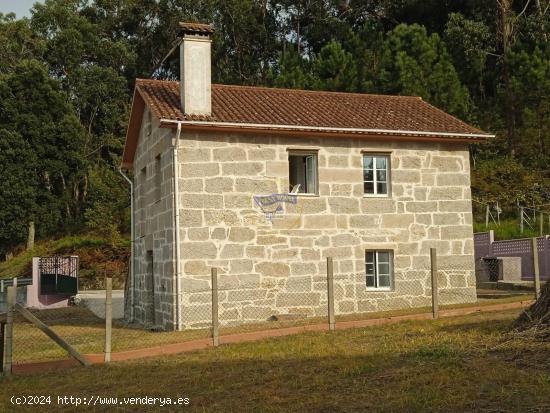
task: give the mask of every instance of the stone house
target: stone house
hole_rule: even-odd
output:
[[[209,323],[210,267],[218,267],[220,284],[230,290],[220,296],[220,320],[235,323],[266,320],[270,315],[302,312],[311,315],[326,314],[326,261],[329,256],[335,261],[337,314],[430,305],[429,247],[437,247],[439,264],[450,269],[441,280],[441,286],[457,293],[448,295],[447,303],[476,301],[473,249],[469,154],[468,145],[491,136],[428,104],[419,97],[370,95],[211,84],[211,25],[182,23],[180,52],[181,82],[137,79],[121,167],[131,170],[133,185],[133,259],[128,317],[145,324],[171,329],[186,329]]]

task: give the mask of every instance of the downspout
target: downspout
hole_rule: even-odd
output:
[[[174,144],[173,151],[174,201],[174,243],[173,254],[175,262],[174,271],[176,291],[175,303],[176,309],[175,314],[175,325],[177,331],[181,330],[182,326],[181,301],[181,279],[180,275],[181,271],[180,266],[180,224],[179,191],[179,176],[178,151],[181,132],[181,123],[178,123],[176,137]]]
[[[130,320],[132,323],[135,319],[135,263],[135,252],[134,254],[135,246],[135,239],[134,216],[134,188],[133,181],[125,174],[123,172],[121,168],[118,168],[119,172],[122,177],[128,182],[130,186],[131,208],[131,244],[130,267],[130,293],[131,291],[130,300]]]

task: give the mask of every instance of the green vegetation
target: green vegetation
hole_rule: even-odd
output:
[[[538,225],[538,223],[535,229],[531,229],[525,224],[523,233],[520,232],[519,220],[502,220],[499,226],[491,222],[487,228],[484,222],[482,223],[478,222],[474,223],[474,232],[482,232],[494,230],[495,240],[517,239],[522,238],[531,238],[540,236]],[[545,224],[545,234],[550,233],[550,230],[546,229],[549,225]]]
[[[64,255],[79,255],[80,262],[79,289],[102,289],[105,275],[113,276],[113,288],[123,288],[128,270],[130,240],[121,238],[114,241],[96,236],[81,236],[70,236],[54,240],[46,240],[38,242],[32,251],[23,251],[8,261],[0,262],[0,278],[25,277],[32,277],[32,256]]]
[[[4,182],[0,190],[0,255],[7,254],[25,241],[30,221],[35,223],[38,239],[88,232],[111,239],[128,232],[128,189],[118,171],[135,77],[178,78],[178,57],[176,52],[159,66],[176,40],[178,21],[212,22],[216,29],[213,44],[213,81],[221,83],[262,85],[357,92],[417,95],[441,108],[498,136],[472,148],[473,194],[482,201],[499,203],[505,218],[512,217],[516,202],[540,205],[550,203],[550,111],[550,11],[547,0],[529,1],[522,0],[442,2],[431,0],[349,2],[334,1],[174,0],[122,0],[116,1],[52,0],[35,4],[28,20],[0,14],[0,175]]]
[[[12,395],[50,395],[57,402],[57,395],[121,397],[151,396],[170,397],[189,397],[191,403],[182,410],[196,412],[325,412],[369,411],[386,412],[544,411],[550,403],[549,343],[524,340],[503,339],[518,311],[500,313],[488,313],[435,321],[413,321],[378,327],[321,333],[310,333],[276,339],[231,345],[173,356],[117,363],[26,377],[15,377],[3,380],[0,392],[0,410],[14,412],[35,411],[36,406],[13,406],[9,400]],[[60,412],[75,411],[75,406],[56,406],[52,409]],[[150,406],[133,406],[136,411],[150,411],[160,409]],[[78,411],[94,411],[98,409],[80,406]],[[166,411],[182,411],[181,407],[166,407]]]

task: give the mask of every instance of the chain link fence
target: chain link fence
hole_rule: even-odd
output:
[[[475,274],[471,256],[452,255],[409,257],[409,269],[400,262],[398,271],[393,269],[394,257],[383,254],[363,260],[329,260],[317,263],[302,275],[279,274],[271,277],[256,275],[235,276],[224,272],[223,268],[213,270],[211,275],[199,276],[184,281],[181,301],[182,331],[168,331],[129,324],[122,319],[112,320],[112,334],[107,337],[113,353],[142,349],[161,348],[201,339],[208,346],[213,338],[223,343],[224,337],[232,334],[300,326],[315,325],[325,330],[340,322],[396,315],[435,312],[439,306],[467,305],[476,302]],[[101,296],[98,300],[99,308],[92,309],[77,305],[47,310],[28,309],[40,322],[77,352],[90,358],[102,359],[106,344],[105,301]],[[12,357],[13,365],[62,359],[67,357],[67,349],[63,348],[19,310],[15,309],[13,326]],[[4,312],[0,317],[0,322],[5,325],[7,318]]]

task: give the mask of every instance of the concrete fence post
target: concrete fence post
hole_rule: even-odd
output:
[[[7,288],[7,315],[5,333],[5,350],[3,368],[3,372],[4,376],[11,376],[13,356],[13,334],[14,312],[14,308],[16,300],[16,287],[12,286]]]
[[[4,321],[0,321],[0,371],[3,371],[4,365],[4,359],[5,339],[5,328],[6,324]]]
[[[540,212],[540,224],[539,222],[540,228],[540,236],[542,237],[544,234],[544,217],[542,212]]]
[[[333,269],[333,257],[327,257],[327,288],[328,310],[328,316],[329,330],[334,332],[335,328],[335,319],[334,302]]]
[[[534,279],[535,295],[535,299],[538,299],[540,296],[540,272],[538,254],[538,250],[537,239],[535,236],[532,240],[532,255],[533,263]]]
[[[438,285],[438,278],[437,259],[437,255],[436,248],[430,248],[431,275],[432,299],[432,314],[434,319],[437,319],[439,315],[439,308]]]
[[[219,328],[218,305],[218,285],[217,268],[211,268],[212,288],[212,340],[215,347],[219,346]]]
[[[489,233],[489,256],[491,256],[493,255],[493,251],[494,235],[494,230],[490,230]]]
[[[112,277],[106,277],[105,280],[106,288],[105,311],[105,339],[104,358],[104,362],[106,363],[111,361],[111,355],[112,333]]]

